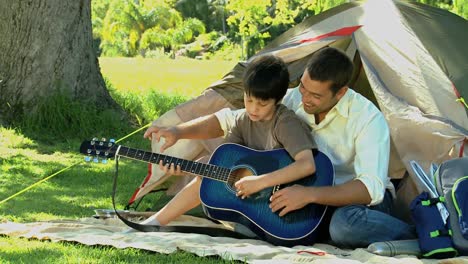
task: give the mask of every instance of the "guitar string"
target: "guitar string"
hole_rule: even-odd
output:
[[[180,160],[183,162],[186,161],[187,165],[192,164],[191,168],[184,171],[216,180],[218,180],[230,184],[229,180],[236,176],[232,172],[229,168],[223,167],[205,163],[195,162],[187,160],[169,156],[157,153],[145,151],[128,147],[120,147],[127,151],[124,155],[130,158],[139,159],[154,164],[158,164],[152,162],[153,156],[157,154],[156,161],[160,161],[166,159],[166,163],[171,164],[173,159]],[[211,174],[208,169],[208,174],[203,172],[203,170],[199,170],[199,165],[201,169],[203,166],[211,168]],[[213,168],[220,168],[220,173],[213,172]],[[108,150],[112,149],[115,145],[111,145]],[[149,158],[144,158],[149,154]],[[195,169],[192,169],[194,165],[195,165]],[[171,160],[167,160],[168,157]]]
[[[124,147],[126,150],[125,156],[133,156],[133,158],[137,158],[151,163],[152,157],[154,154],[158,156],[157,160],[160,161],[166,159],[170,157],[169,161],[166,160],[166,163],[172,164],[173,159],[185,161],[188,161],[188,163],[193,163],[190,169],[185,171],[207,177],[210,176],[215,179],[223,181],[228,183],[228,181],[233,175],[231,170],[227,168],[210,164],[203,163],[190,161],[178,158],[156,153],[144,151],[143,150],[143,154],[139,153],[140,150],[127,147]],[[199,170],[204,167],[202,166],[208,167],[212,170],[210,174],[203,173],[203,169]],[[218,168],[222,171],[216,176],[212,176],[212,174],[218,174],[211,169]],[[145,156],[150,153],[150,157],[146,160]],[[192,169],[195,164],[195,169]]]

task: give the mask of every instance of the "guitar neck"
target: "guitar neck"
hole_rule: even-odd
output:
[[[121,146],[115,145],[117,149],[116,155],[123,156],[132,159],[154,164],[159,164],[160,160],[164,164],[174,164],[175,166],[179,165],[182,171],[188,173],[197,175],[219,181],[227,182],[230,174],[230,169],[214,165],[197,162],[165,155],[142,150],[127,147],[120,145]]]

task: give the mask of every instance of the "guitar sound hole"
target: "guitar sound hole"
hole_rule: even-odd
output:
[[[235,190],[234,184],[239,180],[244,177],[254,175],[256,174],[251,170],[248,168],[240,168],[233,170],[230,174],[230,175],[228,179],[228,184],[231,188]]]

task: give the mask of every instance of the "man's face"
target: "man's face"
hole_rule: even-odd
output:
[[[346,89],[342,88],[334,95],[331,89],[331,81],[326,81],[322,82],[320,81],[312,80],[306,70],[303,75],[300,82],[299,90],[302,96],[302,100],[304,111],[309,114],[321,114],[325,115],[332,107],[336,105],[339,100],[346,93]]]

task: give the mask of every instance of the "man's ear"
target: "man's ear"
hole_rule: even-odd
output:
[[[336,98],[339,100],[343,97],[348,89],[348,86],[344,86],[338,90],[336,94]]]

